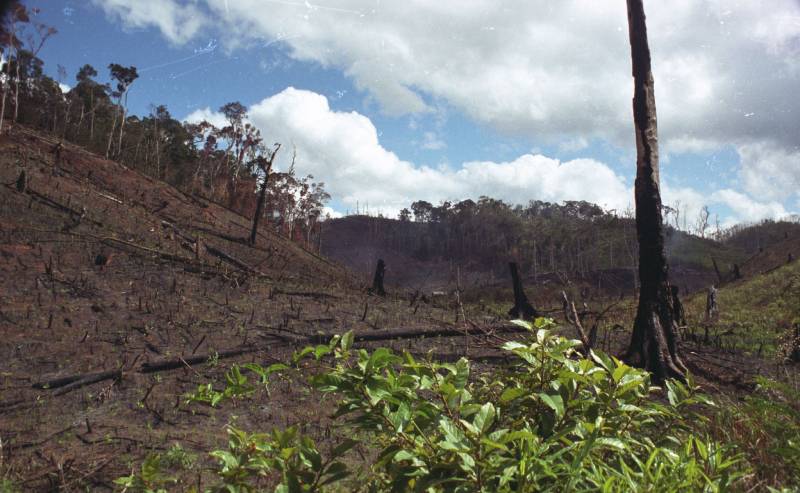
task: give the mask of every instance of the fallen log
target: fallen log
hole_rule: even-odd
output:
[[[462,329],[448,328],[429,330],[421,329],[372,332],[366,333],[354,334],[354,342],[372,342],[405,339],[417,339],[439,337],[455,337],[469,335],[489,335],[494,332],[513,333],[527,332],[527,329],[514,325],[508,325],[490,329],[475,327]],[[203,363],[213,358],[223,359],[268,350],[264,345],[257,347],[242,347],[194,356],[163,359],[143,363],[138,369],[127,372],[145,374],[172,370]],[[70,375],[32,384],[34,388],[45,389],[59,388],[53,395],[60,395],[84,386],[114,378],[122,378],[122,369]],[[326,344],[339,334],[317,334],[309,336],[298,335],[294,337],[285,337],[299,344]]]
[[[458,328],[443,328],[430,330],[422,329],[372,331],[367,333],[354,333],[354,342],[371,342],[392,340],[399,339],[417,339],[439,337],[455,337],[469,335],[488,335],[494,332],[513,333],[529,332],[525,328],[514,325],[505,325],[500,327],[489,329],[485,329],[480,327]],[[337,334],[316,334],[307,338],[309,343],[320,344],[328,344]]]
[[[143,363],[138,371],[140,373],[151,373],[176,369],[185,367],[187,364],[190,365],[200,364],[205,362],[212,358],[217,358],[222,359],[265,350],[265,347],[242,347],[238,348],[184,358],[166,359]]]
[[[60,388],[53,394],[57,396],[65,394],[73,390],[99,382],[111,379],[119,380],[122,376],[122,372],[121,368],[116,370],[112,370],[100,372],[88,375]]]

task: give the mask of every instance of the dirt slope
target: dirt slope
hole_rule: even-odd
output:
[[[432,306],[413,307],[398,298],[376,299],[368,296],[343,268],[273,234],[262,233],[252,248],[243,241],[249,231],[249,221],[221,206],[182,192],[66,143],[59,151],[56,141],[17,125],[0,138],[0,437],[3,472],[25,490],[111,489],[111,479],[130,472],[128,463],[175,441],[203,451],[225,444],[225,425],[235,413],[240,427],[264,430],[300,421],[312,434],[321,427],[322,408],[288,384],[272,394],[272,399],[237,409],[187,409],[180,397],[203,383],[217,381],[232,361],[286,362],[299,343],[292,343],[298,336],[354,330],[433,328],[444,325],[445,312]],[[36,384],[66,376],[111,372],[111,376],[91,384],[36,388]],[[147,373],[147,366],[167,360],[179,361],[177,370]],[[226,360],[232,350],[246,353]]]

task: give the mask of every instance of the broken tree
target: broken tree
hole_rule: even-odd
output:
[[[665,254],[662,209],[659,180],[657,124],[654,85],[643,4],[642,0],[627,0],[628,21],[634,84],[633,109],[637,155],[637,173],[635,183],[636,223],[639,251],[639,273],[640,291],[638,307],[629,348],[623,358],[632,365],[644,368],[651,372],[655,382],[662,382],[668,378],[685,379],[686,368],[680,358],[670,288],[668,281],[668,268]]]
[[[514,262],[509,262],[509,266],[512,279],[514,296],[514,305],[509,311],[509,316],[529,320],[538,317],[538,312],[532,305],[525,294],[518,271],[517,264]]]

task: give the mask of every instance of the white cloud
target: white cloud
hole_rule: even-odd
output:
[[[753,195],[770,200],[784,201],[793,195],[800,200],[800,151],[797,147],[791,152],[769,143],[763,142],[738,146],[737,150],[741,159],[740,175],[745,190]]]
[[[340,69],[391,114],[431,111],[427,98],[441,98],[478,121],[512,133],[560,139],[563,135],[608,138],[630,145],[630,66],[624,1],[612,0],[520,0],[499,3],[493,0],[448,0],[375,3],[371,0],[301,1],[215,0],[180,2],[173,0],[93,0],[129,27],[156,26],[173,42],[186,41],[204,25],[216,30],[229,48],[279,39],[293,58]],[[795,142],[795,116],[800,110],[800,101],[788,97],[800,81],[800,26],[800,5],[794,0],[772,0],[767,10],[761,0],[678,0],[648,3],[648,16],[662,138],[691,135],[698,139],[720,141],[773,138],[782,143]]]
[[[678,228],[692,230],[695,226],[701,210],[704,206],[708,206],[714,215],[719,206],[723,206],[731,211],[720,217],[721,227],[727,227],[739,223],[756,222],[765,219],[778,219],[785,218],[791,214],[778,202],[769,200],[763,201],[757,200],[746,194],[730,189],[721,189],[706,195],[688,187],[672,187],[665,183],[662,187],[663,204],[679,211]],[[669,219],[670,224],[675,224],[675,216],[673,212]]]
[[[728,218],[726,222],[728,226],[740,222],[753,222],[768,218],[785,218],[790,214],[780,203],[772,201],[768,202],[759,202],[742,193],[729,189],[724,189],[714,192],[710,197],[712,203],[721,203],[731,208],[734,213],[734,218]]]
[[[582,150],[589,146],[589,140],[582,136],[580,136],[561,142],[558,146],[560,151],[565,152],[574,152]]]
[[[533,199],[552,201],[587,200],[610,208],[625,209],[633,199],[625,181],[603,163],[590,159],[578,159],[565,162],[539,155],[525,154],[510,162],[466,162],[456,169],[434,168],[405,161],[383,147],[379,141],[377,131],[370,119],[356,112],[339,112],[331,110],[325,96],[309,91],[289,88],[252,106],[249,111],[250,119],[269,140],[297,146],[297,169],[324,182],[334,199],[354,209],[357,202],[363,206],[368,203],[371,210],[393,215],[416,200],[427,200],[436,203],[442,200],[457,200],[487,195],[517,203],[524,203]],[[185,120],[190,121],[206,120],[213,121],[222,116],[207,109],[196,111]],[[278,166],[288,165],[289,153],[279,155]]]
[[[422,148],[428,150],[440,150],[446,148],[447,144],[434,132],[425,132],[423,137],[423,141],[421,145]]]
[[[326,206],[325,205],[322,209],[322,220],[326,220],[328,217],[332,219],[334,219],[343,217],[343,214],[340,212],[335,210],[330,207]]]
[[[59,82],[58,85],[62,93],[64,94],[68,93],[71,89],[71,88],[69,85],[62,83]]]
[[[184,43],[193,38],[208,21],[207,16],[198,7],[195,2],[184,4],[171,0],[91,0],[94,4],[99,6],[110,16],[117,19],[127,28],[136,29],[155,27],[159,29],[167,39],[176,44]]]
[[[213,125],[218,128],[223,128],[228,124],[226,118],[222,113],[211,110],[208,106],[204,108],[195,110],[184,118],[184,121],[191,123],[198,123],[205,121]]]

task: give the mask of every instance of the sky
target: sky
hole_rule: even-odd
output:
[[[58,78],[58,64],[69,74],[60,83],[74,85],[74,75],[85,62],[95,66],[106,81],[109,62],[137,66],[141,77],[130,87],[129,106],[137,114],[147,114],[154,105],[165,104],[174,117],[188,121],[222,122],[218,107],[236,100],[249,107],[249,120],[260,128],[266,140],[297,148],[297,171],[325,182],[334,211],[393,215],[418,199],[437,204],[485,195],[511,202],[586,200],[621,213],[632,208],[635,171],[635,145],[631,111],[632,85],[625,1],[613,0],[29,0],[27,5],[40,8],[39,20],[59,30],[40,53],[49,75]],[[713,226],[782,218],[800,212],[800,0],[674,0],[645,2],[654,72],[660,143],[662,197],[665,204],[681,210],[681,226],[692,227],[703,205],[709,207]],[[284,152],[277,164],[286,167],[292,152]]]

